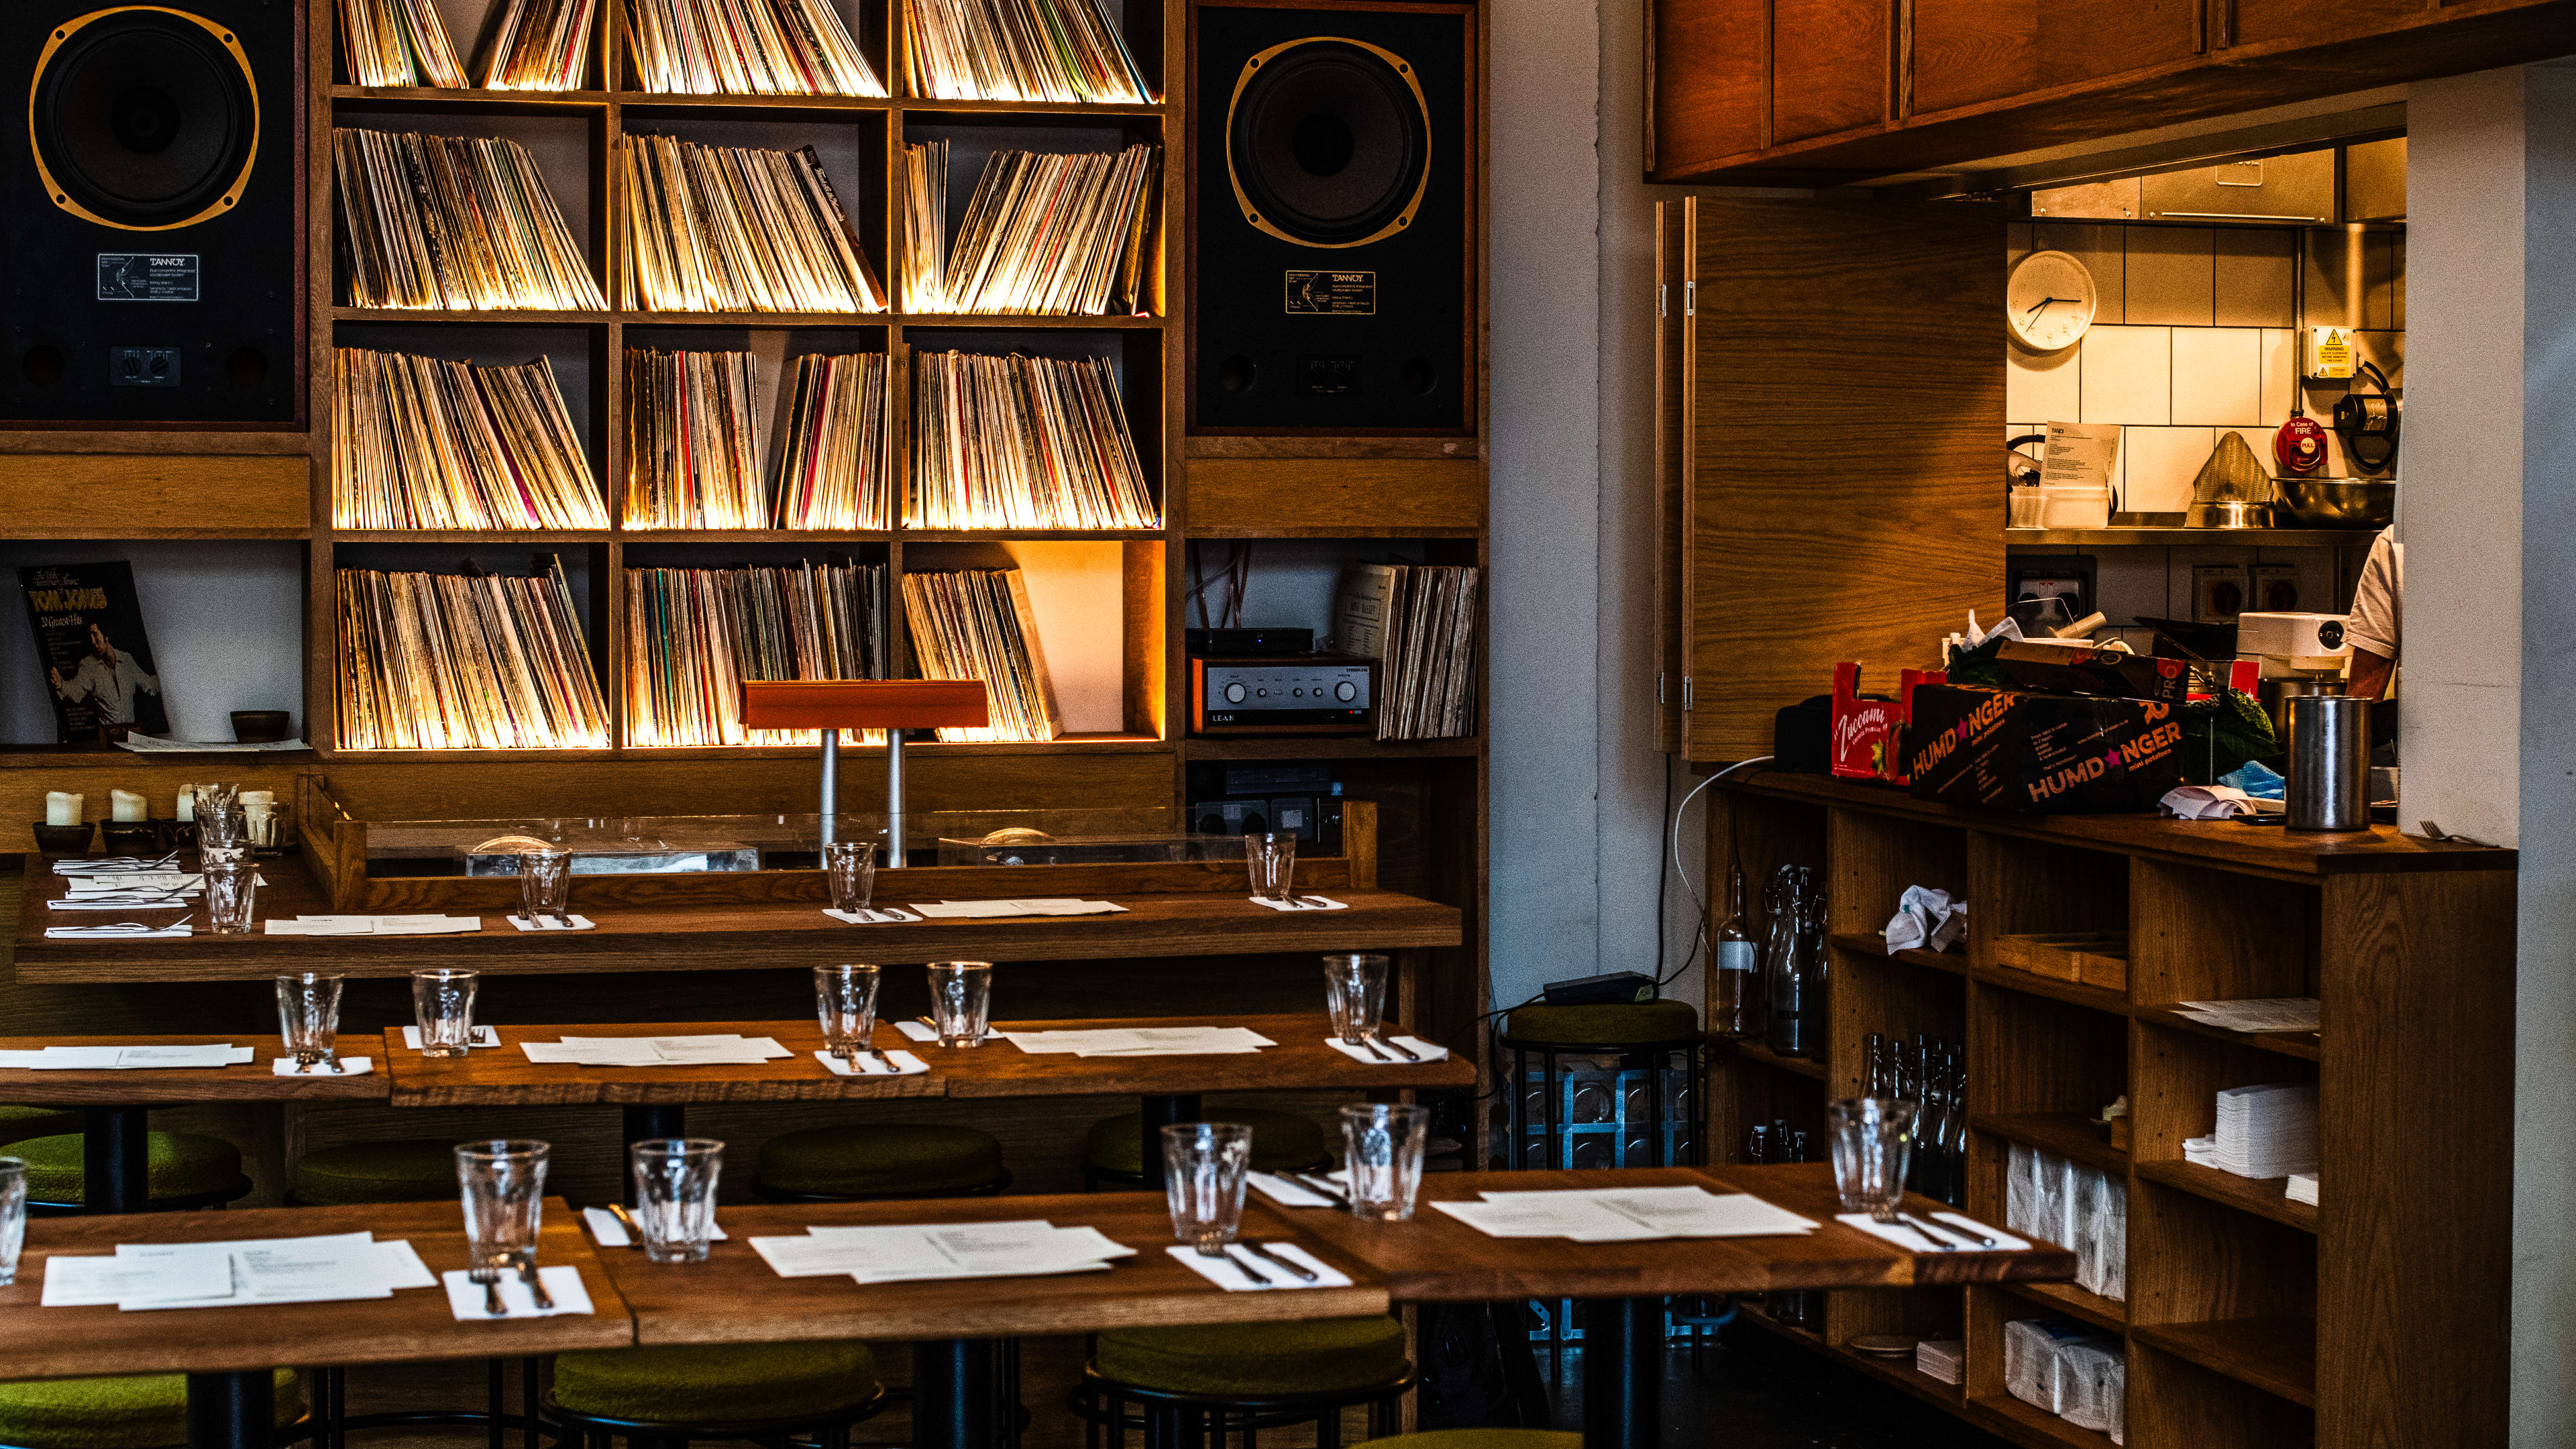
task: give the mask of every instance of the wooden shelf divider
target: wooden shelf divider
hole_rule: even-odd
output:
[[[2317,1324],[2311,1319],[2263,1318],[2166,1325],[2133,1325],[2129,1331],[2137,1341],[2308,1408],[2316,1407]]]

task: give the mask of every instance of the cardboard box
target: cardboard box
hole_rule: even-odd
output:
[[[1926,684],[1911,690],[1911,719],[1903,729],[1901,757],[1915,796],[1950,804],[2032,813],[2106,813],[2151,811],[2164,793],[2182,783],[2182,723],[2175,707],[2154,701]]]
[[[2071,648],[2064,644],[2006,642],[1997,647],[1994,663],[2022,689],[2065,694],[2113,696],[2180,705],[2186,699],[2189,667],[2183,660],[2138,655],[2115,650]]]
[[[1907,716],[1907,702],[1918,683],[1943,681],[1947,676],[1937,671],[1900,670],[1900,689],[1895,699],[1859,694],[1860,663],[1844,662],[1836,665],[1830,720],[1829,757],[1831,774],[1839,778],[1882,779],[1901,786],[1908,782],[1893,747]]]

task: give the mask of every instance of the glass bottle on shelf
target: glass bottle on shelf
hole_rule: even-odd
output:
[[[1804,1057],[1809,1051],[1805,1007],[1808,978],[1804,959],[1806,871],[1784,864],[1775,876],[1777,903],[1773,911],[1770,945],[1765,965],[1768,1012],[1765,1043],[1772,1052],[1782,1057]]]
[[[1728,913],[1714,932],[1715,973],[1710,986],[1710,1026],[1719,1036],[1742,1037],[1754,1032],[1760,1004],[1759,952],[1747,929],[1745,910],[1745,876],[1740,864],[1730,871]]]

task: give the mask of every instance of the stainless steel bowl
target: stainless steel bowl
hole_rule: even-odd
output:
[[[2396,486],[2393,480],[2284,477],[2276,481],[2287,507],[2301,525],[2318,528],[2380,528],[2393,520]]]

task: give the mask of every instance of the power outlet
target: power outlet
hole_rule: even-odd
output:
[[[110,385],[133,387],[179,387],[181,382],[181,350],[175,347],[111,347],[110,356]]]

